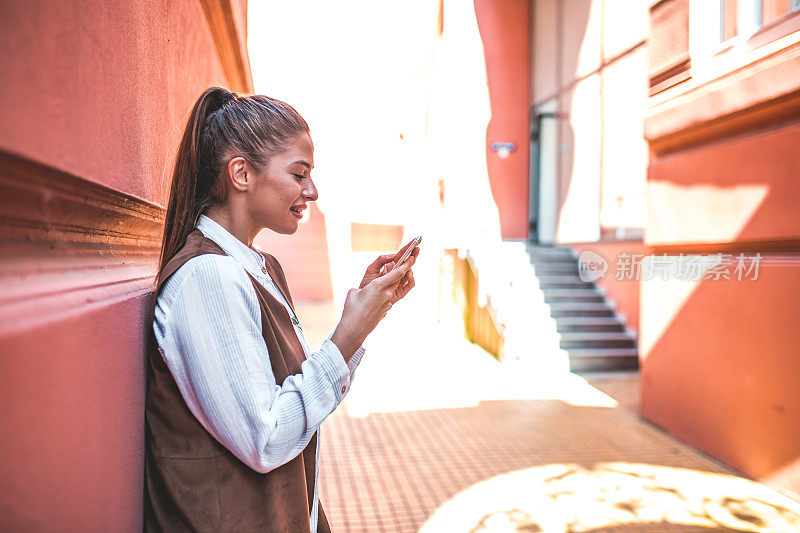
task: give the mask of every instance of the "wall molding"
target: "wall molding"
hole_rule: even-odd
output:
[[[658,255],[665,254],[669,255],[690,254],[702,254],[713,255],[718,253],[729,254],[737,254],[741,253],[750,254],[760,253],[773,259],[778,258],[788,260],[787,264],[800,264],[800,239],[791,239],[765,240],[751,240],[723,243],[671,242],[645,242],[649,252]]]
[[[644,134],[655,154],[659,156],[731,136],[754,132],[764,129],[773,129],[797,121],[800,117],[800,89],[797,80],[800,75],[800,46],[799,42],[712,80],[651,107],[644,123]]]
[[[252,93],[254,89],[248,54],[246,47],[241,46],[236,20],[233,13],[233,7],[230,0],[199,0],[210,30],[220,62],[230,85],[230,89],[235,92]]]
[[[152,291],[160,250],[164,210],[159,206],[28,159],[0,151],[0,295],[0,336],[37,326],[70,314],[84,312],[90,308],[144,295]]]
[[[679,60],[673,65],[656,74],[651,74],[649,78],[649,96],[652,96],[691,78],[691,61],[688,55]]]

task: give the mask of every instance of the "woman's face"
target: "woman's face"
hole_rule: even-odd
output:
[[[283,151],[268,158],[268,162],[262,171],[256,174],[250,204],[251,213],[257,224],[281,234],[292,234],[296,232],[303,212],[309,202],[318,200],[318,192],[310,176],[314,164],[313,155],[313,145],[309,135],[302,133],[290,140]]]

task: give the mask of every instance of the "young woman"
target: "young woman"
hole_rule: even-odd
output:
[[[319,196],[310,175],[313,165],[313,147],[306,122],[289,104],[263,96],[240,96],[218,87],[205,90],[194,106],[178,150],[166,216],[147,369],[146,420],[145,521],[147,531],[330,531],[319,498],[318,481],[319,427],[342,401],[364,352],[361,344],[392,306],[415,286],[411,268],[420,250],[394,269],[399,253],[379,256],[368,268],[358,289],[349,290],[340,322],[321,349],[313,353],[306,344],[281,266],[275,258],[252,247],[253,238],[265,227],[282,234],[294,234],[305,207]]]

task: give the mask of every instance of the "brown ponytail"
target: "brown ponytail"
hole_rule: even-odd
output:
[[[220,87],[212,87],[203,92],[193,107],[177,152],[170,190],[158,271],[159,276],[167,263],[183,245],[189,233],[193,230],[200,215],[209,205],[225,201],[225,189],[219,175],[226,164],[225,157],[243,156],[256,171],[264,167],[269,156],[279,152],[287,141],[301,133],[308,133],[308,125],[298,113],[286,103],[264,96],[239,96]]]

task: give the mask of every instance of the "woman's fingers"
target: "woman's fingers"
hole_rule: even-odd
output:
[[[392,298],[392,303],[395,303],[407,295],[415,285],[415,283],[413,275],[413,271],[409,270],[409,272],[398,282],[397,287],[394,291],[394,294]]]
[[[375,259],[367,268],[361,283],[360,283],[359,288],[363,289],[367,285],[375,279],[389,272],[394,266],[393,260],[394,260],[396,254],[382,254]]]
[[[404,295],[408,293],[415,285],[415,280],[414,278],[413,271],[409,271],[408,278],[408,279],[404,287],[405,291]]]
[[[408,267],[410,273],[410,268],[415,264],[416,260],[416,256],[411,255],[401,266]],[[393,268],[395,267],[394,263],[390,263],[391,267],[387,268],[387,272]],[[402,285],[402,283],[399,284]]]
[[[394,266],[394,262],[390,261],[391,262],[386,263],[382,266],[380,268],[378,272],[379,275],[383,275],[391,271]]]
[[[410,245],[414,242],[412,240],[398,250],[394,256],[395,257],[399,259]]]
[[[404,263],[393,269],[394,264],[391,260],[380,268],[380,276],[374,279],[370,284],[377,291],[383,293],[382,295],[388,303],[390,309],[392,305],[407,295],[415,285],[414,277],[411,268],[416,260],[420,250],[416,249],[414,251]],[[388,311],[382,309],[378,321],[382,320]]]
[[[377,257],[370,266],[375,268],[375,270],[379,270],[383,266],[391,261],[395,258],[396,254],[382,254]]]
[[[402,293],[401,298],[408,294],[415,285],[415,282],[412,271],[409,271],[408,275],[408,279],[402,287]]]
[[[384,289],[389,287],[401,280],[410,269],[412,263],[407,261],[400,265],[389,272],[375,279],[372,283],[376,283],[379,289]]]

